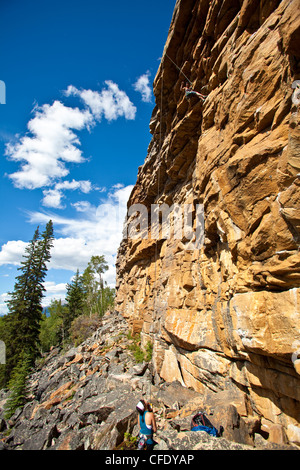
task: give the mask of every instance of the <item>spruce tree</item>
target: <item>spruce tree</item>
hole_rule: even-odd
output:
[[[8,302],[9,313],[5,316],[6,336],[5,340],[7,348],[6,375],[7,379],[10,377],[12,370],[16,367],[20,360],[25,355],[32,364],[37,357],[39,350],[39,340],[40,324],[42,316],[42,300],[44,292],[43,282],[47,271],[46,262],[50,260],[50,251],[53,240],[53,226],[52,221],[49,221],[41,237],[38,227],[35,232],[33,238],[25,250],[24,258],[19,269],[21,273],[16,279],[14,290],[10,295],[11,297]]]
[[[38,355],[40,347],[40,337],[39,339],[41,324],[43,307],[41,302],[44,295],[45,287],[44,289],[43,283],[45,279],[47,271],[47,267],[46,263],[51,260],[50,251],[53,244],[53,226],[52,221],[49,221],[44,232],[42,233],[42,237],[38,244],[37,251],[36,262],[33,274],[32,285],[32,290],[29,307],[30,327],[29,344],[29,348],[32,352],[34,358]]]
[[[67,284],[67,289],[66,287],[67,293],[66,298],[67,308],[66,313],[64,316],[64,329],[66,336],[68,336],[72,321],[76,318],[83,313],[84,301],[84,297],[85,295],[82,283],[82,279],[79,274],[79,270],[77,270],[76,274],[70,284]]]
[[[8,387],[12,391],[5,405],[5,418],[8,419],[12,416],[19,407],[23,407],[26,402],[27,396],[27,378],[30,371],[31,365],[31,358],[23,351],[18,362],[12,372]]]

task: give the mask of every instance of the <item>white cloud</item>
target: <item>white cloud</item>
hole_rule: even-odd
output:
[[[116,271],[115,265],[117,250],[122,239],[122,231],[127,209],[127,202],[133,186],[125,186],[118,184],[111,189],[106,198],[97,206],[93,206],[87,201],[76,202],[76,207],[81,216],[77,218],[64,217],[54,214],[37,212],[29,214],[31,223],[38,224],[46,224],[52,218],[54,225],[54,229],[60,236],[54,240],[54,245],[51,251],[51,259],[48,265],[48,269],[59,270],[69,270],[75,273],[77,269],[82,273],[93,255],[104,255],[109,268],[103,276],[109,286],[114,287],[115,283]],[[20,266],[25,250],[29,243],[19,240],[6,242],[2,247],[0,253],[0,265],[13,265]],[[48,307],[52,299],[65,299],[66,283],[56,284],[50,280],[44,283],[46,290],[42,305]],[[8,310],[5,302],[8,298],[8,294],[3,292],[0,296],[0,315],[6,314]]]
[[[61,209],[65,206],[62,205],[62,200],[63,196],[62,192],[56,189],[52,189],[48,190],[44,190],[43,193],[44,197],[42,202],[43,206],[48,207],[56,208],[57,209]]]
[[[78,96],[85,104],[84,109],[69,107],[58,101],[54,101],[52,105],[47,104],[33,109],[34,117],[27,123],[28,133],[22,137],[18,136],[6,146],[5,155],[13,161],[20,162],[20,169],[9,176],[17,188],[26,189],[50,188],[44,195],[44,205],[57,208],[61,207],[62,193],[66,189],[75,189],[70,182],[61,182],[69,174],[68,163],[83,163],[85,159],[80,148],[81,143],[76,132],[86,129],[90,130],[103,117],[109,121],[123,117],[128,120],[135,120],[136,108],[130,100],[125,92],[119,89],[118,85],[111,81],[105,81],[106,86],[101,92],[89,90],[79,90],[71,84],[65,92],[66,96]],[[83,182],[79,182],[81,192],[90,192],[89,181],[84,188]]]
[[[109,270],[105,276],[105,280],[110,284],[114,284],[115,280],[115,257],[122,238],[122,231],[127,209],[127,202],[133,186],[129,186],[115,187],[108,193],[107,198],[102,200],[98,206],[94,206],[86,201],[82,201],[75,205],[80,215],[78,218],[70,218],[64,217],[54,214],[46,214],[38,212],[29,214],[31,223],[45,223],[51,218],[54,224],[55,232],[60,234],[62,238],[56,238],[54,242],[54,246],[51,253],[51,260],[49,264],[49,268],[56,269],[68,269],[73,271],[85,269],[91,257],[98,254],[104,255],[109,266]]]
[[[97,188],[93,188],[91,182],[87,180],[77,181],[73,179],[72,181],[64,181],[55,185],[54,189],[43,190],[44,197],[42,202],[43,206],[48,207],[59,209],[63,209],[62,200],[65,197],[63,193],[64,190],[79,190],[87,195],[93,189],[99,189]]]
[[[66,289],[66,283],[63,283],[55,284],[55,282],[51,281],[46,281],[45,283],[44,281],[44,286],[49,294],[54,295],[58,294],[65,293]]]
[[[79,96],[88,107],[95,118],[100,121],[103,116],[109,121],[115,120],[120,117],[124,116],[128,120],[135,120],[136,108],[130,100],[125,92],[119,89],[118,85],[109,80],[105,82],[107,88],[102,90],[101,92],[89,90],[79,90],[71,84],[65,92],[66,96]]]
[[[20,240],[16,240],[18,241],[8,241],[7,243],[3,245],[1,250],[0,253],[0,265],[11,264],[17,266],[19,266],[22,259],[23,254],[24,254],[27,243]]]
[[[58,190],[69,189],[67,190],[72,190],[79,189],[84,193],[88,193],[92,190],[92,186],[91,182],[87,180],[77,181],[73,179],[72,181],[66,181],[56,184],[55,188]]]
[[[6,147],[6,154],[10,159],[21,163],[21,169],[10,176],[17,188],[35,189],[48,186],[58,179],[65,177],[70,172],[66,167],[66,163],[82,163],[84,160],[81,150],[77,147],[81,144],[73,130],[77,131],[90,127],[93,123],[93,118],[91,114],[88,110],[80,110],[77,108],[70,108],[58,101],[56,101],[51,105],[46,104],[41,107],[35,108],[35,115],[33,119],[29,121],[28,128],[31,135],[26,135],[14,144],[8,144]]]
[[[49,307],[49,306],[53,300],[64,300],[66,295],[66,283],[62,283],[56,284],[52,281],[47,281],[43,284],[46,290],[45,296],[43,299],[42,303],[43,307]]]
[[[33,108],[33,118],[27,124],[28,132],[23,136],[17,135],[10,139],[10,143],[6,145],[5,154],[9,159],[19,164],[19,169],[9,176],[17,188],[33,190],[39,188],[43,190],[42,204],[47,208],[58,209],[64,208],[65,192],[72,190],[87,194],[96,189],[102,193],[106,188],[97,188],[88,180],[65,180],[70,171],[70,163],[82,164],[86,161],[80,148],[81,143],[77,133],[85,129],[90,130],[103,119],[113,121],[121,117],[134,121],[137,110],[124,91],[111,81],[106,81],[102,91],[80,90],[70,85],[64,95],[79,97],[84,104],[83,109],[67,106],[59,101]],[[55,233],[59,235],[54,242],[51,260],[48,266],[51,269],[65,269],[73,271],[85,269],[92,255],[103,254],[109,266],[104,278],[110,286],[115,284],[115,256],[122,237],[123,222],[125,217],[127,200],[133,186],[117,185],[110,190],[107,197],[97,206],[93,206],[87,201],[79,201],[74,204],[78,217],[68,218],[53,214],[38,212],[30,214],[30,222],[40,224],[47,223],[51,217],[54,223]],[[20,240],[12,240],[0,246],[0,265],[11,265],[20,266],[27,243]],[[56,289],[55,285],[46,284],[48,291],[47,298],[52,295],[50,291]],[[5,306],[0,298],[0,314]]]
[[[70,218],[51,213],[34,212],[29,214],[30,222],[34,224],[45,224],[52,219],[56,236],[52,250],[48,269],[63,269],[75,272],[78,268],[81,272],[85,269],[92,255],[104,255],[110,269],[105,274],[104,278],[109,285],[113,285],[115,281],[115,262],[116,254],[122,238],[123,225],[127,211],[127,202],[133,187],[132,185],[126,186],[116,185],[101,202],[98,206],[93,206],[85,201],[77,204],[78,218]],[[17,241],[10,241],[3,245],[0,254],[0,265],[20,265],[27,243],[19,240]]]
[[[76,210],[76,211],[81,212],[86,212],[92,209],[92,206],[89,201],[78,201],[78,202],[71,204]]]
[[[150,72],[146,72],[146,73],[139,77],[133,86],[135,90],[136,91],[141,93],[142,97],[142,101],[147,102],[151,102],[152,98],[152,90],[149,84],[150,82],[149,83]]]

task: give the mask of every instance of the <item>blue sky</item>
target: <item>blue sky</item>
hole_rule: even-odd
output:
[[[115,279],[115,254],[121,240],[121,233],[127,199],[136,180],[138,167],[143,164],[151,138],[149,131],[149,121],[155,104],[152,92],[152,84],[159,65],[176,0],[129,1],[65,0],[0,0],[0,80],[2,96],[0,107],[0,187],[1,209],[0,252],[0,315],[6,312],[7,292],[12,291],[24,249],[38,225],[42,230],[50,218],[54,221],[55,241],[45,285],[47,290],[43,305],[48,305],[51,299],[64,297],[66,283],[70,281],[77,268],[82,272],[92,255],[104,254],[109,265],[105,280],[112,286]],[[3,98],[3,82],[5,86],[5,105]]]

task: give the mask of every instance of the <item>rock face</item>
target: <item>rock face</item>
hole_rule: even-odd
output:
[[[300,111],[292,98],[294,81],[300,78],[300,2],[296,0],[227,0],[177,0],[161,63],[153,85],[156,102],[150,124],[152,138],[144,164],[139,170],[136,184],[128,201],[129,215],[123,240],[119,249],[117,267],[117,308],[131,324],[134,331],[141,331],[144,345],[150,340],[154,348],[153,365],[157,376],[169,382],[175,380],[207,396],[218,392],[242,389],[248,397],[249,415],[259,415],[269,436],[280,435],[283,442],[300,443],[300,267],[299,243],[300,239]],[[183,219],[183,228],[188,227],[181,237],[175,236],[177,224],[175,217],[155,219],[153,212],[157,207],[179,209],[183,215],[185,206],[190,212],[190,218]],[[194,89],[207,96],[205,101],[197,97],[186,100],[180,84],[188,78]],[[145,209],[147,219],[139,217]],[[162,232],[167,224],[171,232]]]

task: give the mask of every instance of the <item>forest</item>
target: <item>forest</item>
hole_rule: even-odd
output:
[[[71,345],[77,345],[93,333],[101,325],[101,318],[107,310],[113,307],[115,294],[115,290],[107,285],[103,279],[103,275],[109,268],[103,255],[92,256],[85,270],[80,274],[78,268],[75,275],[66,287],[66,296],[64,300],[53,300],[48,308],[44,309],[42,303],[45,293],[44,283],[47,272],[47,265],[51,258],[51,250],[54,238],[52,220],[47,225],[44,232],[40,233],[39,226],[36,230],[32,239],[27,246],[19,269],[20,273],[16,278],[13,292],[9,293],[8,308],[8,314],[0,318],[0,340],[4,342],[6,349],[6,357],[5,364],[0,364],[0,388],[8,388],[12,391],[7,412],[10,416],[17,407],[23,405],[26,395],[26,379],[30,371],[42,357],[46,353],[53,347],[65,349]]]

